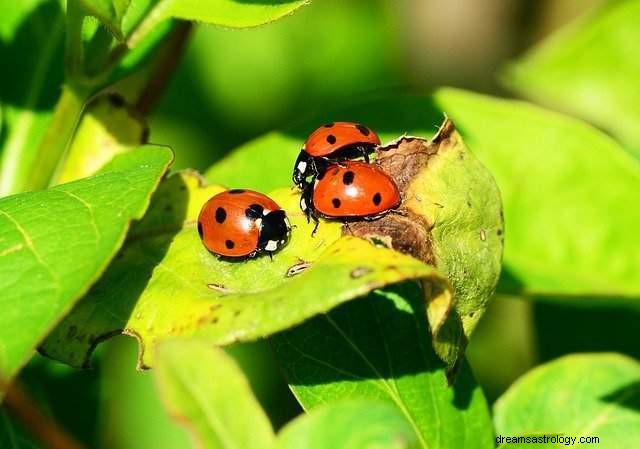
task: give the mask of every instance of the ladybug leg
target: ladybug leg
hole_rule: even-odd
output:
[[[319,226],[319,220],[315,213],[313,213],[312,215],[311,213],[311,218],[312,218],[314,222],[314,227],[311,236],[313,237],[317,231],[317,230]]]
[[[301,209],[305,213],[308,224],[312,219],[314,223],[314,227],[311,235],[314,236],[316,232],[319,225],[319,221],[317,213],[315,207],[313,203],[313,188],[314,186],[310,184],[305,189],[301,197],[300,204]]]
[[[364,159],[364,160],[367,164],[370,163],[370,159],[368,151],[366,147],[364,146],[359,146],[358,148],[360,152],[361,152]]]

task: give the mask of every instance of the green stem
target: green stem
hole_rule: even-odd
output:
[[[64,157],[79,121],[86,101],[88,97],[88,93],[70,86],[64,86],[62,93],[54,110],[52,118],[46,131],[39,144],[32,170],[22,190],[34,190],[48,187],[55,172]]]

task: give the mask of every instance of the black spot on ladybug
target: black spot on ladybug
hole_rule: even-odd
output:
[[[382,198],[380,193],[379,192],[375,194],[374,195],[372,199],[373,203],[377,206],[381,203]]]
[[[330,128],[334,126],[334,123],[327,123],[329,124],[325,124],[324,127],[326,128]]]
[[[216,210],[215,215],[216,222],[220,223],[221,224],[226,220],[227,214],[224,208],[220,207],[219,206]]]
[[[336,198],[333,198],[332,201],[333,207],[337,209],[338,208],[340,208],[341,204],[341,203],[340,199]]]
[[[243,189],[231,189],[233,190],[229,190],[228,193],[233,194],[241,194],[245,192],[245,190]]]
[[[345,185],[349,185],[353,183],[355,174],[354,173],[353,171],[346,171],[343,176],[343,182]]]
[[[226,248],[229,249],[233,249],[235,247],[235,243],[234,242],[230,240],[226,240],[225,243]]]
[[[355,125],[362,135],[367,136],[370,134],[370,130],[366,127],[360,124],[357,124]]]
[[[251,204],[245,211],[245,216],[250,219],[254,220],[263,216],[264,209],[262,205],[256,204]]]
[[[198,233],[201,239],[203,238],[203,230],[202,223],[200,222],[198,222],[197,227]]]
[[[331,134],[330,134],[326,137],[326,141],[330,144],[335,144],[337,140],[335,136]]]

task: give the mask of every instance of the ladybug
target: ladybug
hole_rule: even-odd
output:
[[[368,220],[375,220],[401,204],[401,196],[398,188],[394,180],[377,166],[358,161],[344,161],[339,164],[329,165],[326,170],[316,177],[313,185],[308,185],[303,192],[300,202],[300,208],[306,215],[308,220],[313,219],[315,223],[314,234],[318,225],[318,216],[333,219],[342,219],[346,221],[350,219],[361,218]]]
[[[368,164],[369,160],[369,152],[381,143],[379,138],[372,130],[361,124],[350,122],[334,122],[322,126],[309,135],[295,163],[292,179],[295,185],[302,190],[310,183],[306,180],[311,176],[315,177],[320,174],[329,163],[352,159],[361,155]]]
[[[262,252],[267,252],[270,256],[288,241],[291,227],[284,211],[272,199],[261,193],[249,190],[239,189],[223,191],[209,199],[202,208],[199,215],[197,225],[199,235],[205,247],[211,252],[220,256],[234,258],[251,258]]]

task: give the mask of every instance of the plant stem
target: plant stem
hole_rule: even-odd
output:
[[[34,163],[29,178],[25,180],[25,184],[21,190],[33,190],[45,188],[49,185],[53,175],[61,162],[68,148],[80,118],[89,93],[80,88],[64,85],[61,95],[55,107],[51,121],[43,137],[38,146]]]

